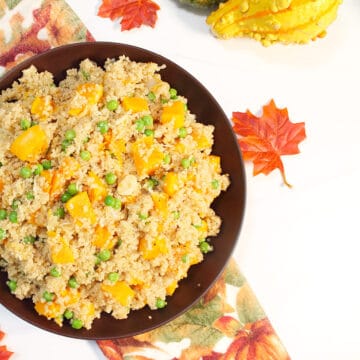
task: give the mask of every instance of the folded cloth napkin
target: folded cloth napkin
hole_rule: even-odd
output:
[[[188,360],[197,359],[212,360],[221,359],[286,360],[290,358],[247,282],[238,269],[235,261],[231,260],[221,277],[199,302],[184,314],[171,322],[152,331],[129,338],[112,340],[102,340],[97,342],[103,353],[109,359],[125,359],[129,360],[152,359],[184,359]],[[64,0],[45,0],[41,1],[25,0],[0,0],[0,71],[5,71],[24,59],[54,47],[73,42],[96,41],[84,26],[81,21]]]

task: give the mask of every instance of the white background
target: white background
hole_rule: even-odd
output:
[[[140,46],[159,53],[176,62],[197,77],[214,95],[230,118],[233,111],[244,111],[248,109],[257,114],[272,97],[278,106],[288,108],[291,120],[295,122],[305,121],[307,138],[300,146],[301,154],[284,158],[287,180],[294,185],[291,190],[282,185],[280,174],[276,171],[268,176],[252,177],[252,166],[247,165],[247,210],[235,256],[279,335],[293,359],[320,360],[360,360],[360,297],[359,293],[360,191],[360,118],[359,114],[360,90],[360,0],[347,0],[341,5],[337,20],[329,28],[327,37],[305,46],[290,46],[276,45],[266,48],[254,41],[244,39],[218,40],[210,32],[205,22],[206,13],[193,12],[172,0],[156,0],[161,7],[155,29],[147,27],[122,33],[118,24],[96,16],[100,1],[68,0],[70,4],[97,40],[122,42]],[[8,333],[6,344],[17,353],[11,359],[103,359],[101,353],[92,342],[67,339],[36,329],[13,316],[0,305],[1,328]]]

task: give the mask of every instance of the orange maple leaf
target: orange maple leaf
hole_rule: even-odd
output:
[[[238,112],[233,112],[232,117],[234,132],[239,135],[238,140],[243,156],[244,160],[253,161],[254,166],[253,173],[254,176],[262,173],[266,175],[277,168],[280,170],[285,185],[292,187],[286,180],[284,167],[281,158],[282,155],[292,155],[300,152],[298,144],[306,138],[305,127],[304,122],[300,123],[292,123],[289,119],[287,108],[278,109],[272,99],[269,104],[263,107],[263,113],[261,117],[256,117],[248,109],[246,113]]]
[[[107,17],[113,20],[117,18],[122,18],[120,22],[122,31],[131,29],[139,27],[142,25],[146,25],[154,27],[157,20],[157,12],[160,8],[158,4],[150,0],[103,0],[98,12],[98,16],[106,18]]]
[[[13,353],[9,351],[8,351],[7,347],[3,345],[4,346],[0,346],[0,360],[7,360],[11,357]],[[0,341],[4,338],[5,334],[5,333],[0,330]]]

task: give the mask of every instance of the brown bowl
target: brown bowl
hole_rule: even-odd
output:
[[[197,120],[205,124],[215,125],[213,153],[221,156],[221,164],[224,173],[230,174],[231,185],[226,192],[221,194],[213,204],[213,208],[222,219],[222,224],[220,234],[211,240],[215,250],[205,256],[205,260],[201,263],[191,267],[187,278],[182,280],[173,296],[167,298],[168,305],[164,309],[153,311],[147,307],[130,313],[128,318],[123,320],[116,320],[107,314],[103,313],[100,319],[95,320],[91,330],[75,330],[65,323],[61,328],[55,322],[37,314],[31,300],[20,301],[9,292],[6,284],[7,276],[6,272],[0,272],[0,303],[19,317],[42,329],[61,335],[84,339],[103,339],[127,337],[151,330],[168,322],[183,313],[192,305],[197,302],[212,285],[221,273],[230,257],[236,244],[244,215],[245,203],[245,176],[242,157],[236,140],[227,117],[217,102],[205,87],[189,73],[173,62],[155,53],[136,47],[124,44],[105,42],[79,43],[62,46],[26,60],[9,71],[0,80],[0,90],[6,89],[22,75],[22,70],[33,64],[40,71],[47,70],[54,74],[55,81],[59,81],[65,77],[67,69],[78,66],[81,60],[89,58],[102,66],[107,58],[114,58],[124,54],[132,60],[142,62],[154,62],[160,64],[166,64],[166,68],[161,71],[161,77],[188,99],[188,106],[192,113],[196,114]]]

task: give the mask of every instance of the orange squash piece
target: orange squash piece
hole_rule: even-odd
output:
[[[174,129],[178,129],[184,126],[185,116],[185,107],[183,102],[179,101],[174,101],[171,105],[167,105],[163,107],[163,110],[160,119],[161,123],[165,124],[174,121]]]
[[[69,200],[66,202],[65,206],[70,215],[81,224],[85,221],[89,221],[93,225],[96,221],[96,216],[95,214],[89,198],[87,192],[80,192]]]
[[[129,285],[124,281],[119,281],[112,285],[101,284],[101,289],[105,292],[109,294],[118,302],[122,305],[125,306],[129,306],[133,297],[134,297],[135,293]]]
[[[33,163],[37,161],[40,156],[45,153],[48,147],[48,140],[47,136],[45,132],[39,125],[35,125],[24,131],[13,141],[10,147],[10,152],[21,160],[26,161]]]
[[[124,97],[122,101],[122,105],[125,111],[131,111],[134,113],[136,113],[149,110],[147,100],[143,98],[137,97]]]

